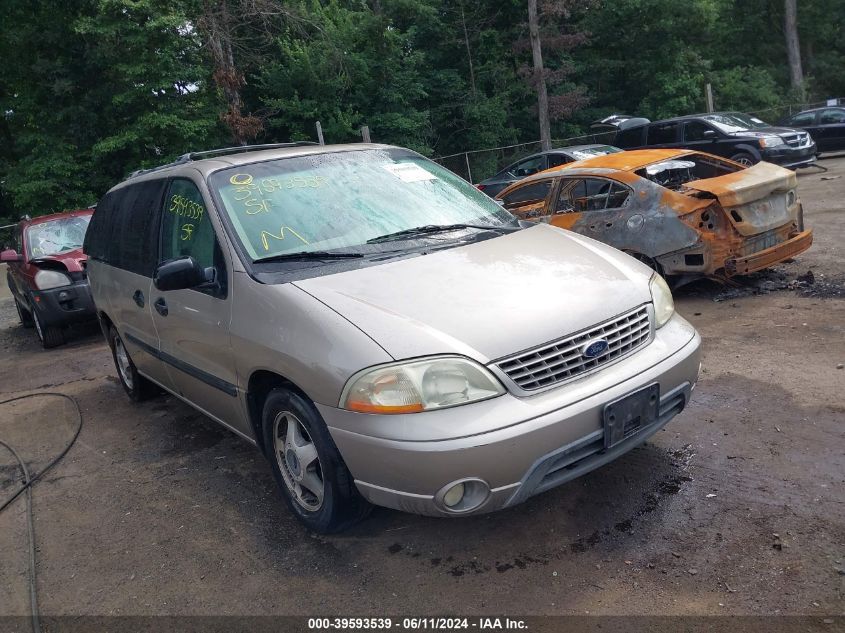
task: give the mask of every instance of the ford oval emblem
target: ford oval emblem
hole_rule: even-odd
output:
[[[609,344],[607,340],[603,339],[594,339],[585,344],[581,349],[582,356],[586,358],[595,358],[600,356],[607,351]]]

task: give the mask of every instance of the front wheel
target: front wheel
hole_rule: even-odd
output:
[[[17,313],[19,317],[21,323],[24,328],[30,328],[34,327],[34,321],[31,313],[22,306],[17,298],[15,298],[14,301]]]
[[[372,508],[361,496],[319,413],[311,402],[296,392],[280,388],[272,391],[265,401],[262,418],[265,450],[276,480],[288,505],[297,518],[308,528],[319,533],[339,532],[363,519]]]
[[[754,156],[749,153],[745,152],[741,152],[731,157],[731,160],[744,166],[747,167],[754,165],[757,161]]]
[[[48,349],[60,346],[65,343],[64,333],[61,328],[54,326],[48,326],[44,325],[36,312],[32,312],[32,316],[36,333],[41,344],[44,349]]]

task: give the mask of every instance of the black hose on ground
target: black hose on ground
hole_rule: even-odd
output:
[[[29,585],[32,626],[34,633],[41,633],[40,616],[37,595],[36,568],[36,553],[32,501],[32,485],[65,457],[75,443],[81,431],[83,423],[83,417],[78,402],[70,396],[56,392],[44,392],[31,394],[0,400],[1,405],[32,398],[49,397],[58,397],[68,400],[74,406],[77,416],[77,426],[71,439],[64,449],[41,470],[31,476],[25,461],[21,457],[14,447],[0,439],[0,446],[4,447],[15,457],[24,475],[24,484],[0,505],[0,514],[16,499],[23,493],[26,492],[26,507],[29,548]]]

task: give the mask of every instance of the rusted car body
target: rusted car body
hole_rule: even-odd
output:
[[[803,209],[797,194],[797,177],[792,171],[764,162],[746,168],[729,160],[696,151],[655,149],[609,154],[547,170],[512,185],[497,196],[508,210],[524,219],[547,223],[600,240],[646,261],[664,275],[687,279],[699,276],[730,277],[760,270],[804,252],[812,243],[812,231],[803,229]]]

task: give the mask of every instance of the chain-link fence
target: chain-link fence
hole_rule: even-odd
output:
[[[525,156],[541,151],[541,142],[538,140],[525,143],[487,149],[473,150],[437,157],[433,159],[470,182],[477,183],[493,175],[504,167]],[[845,98],[839,98],[814,103],[790,104],[747,112],[769,123],[775,124],[782,119],[803,110],[833,105],[845,106]],[[612,143],[613,133],[598,131],[579,136],[552,140],[552,146],[556,148],[574,145],[598,143]]]

